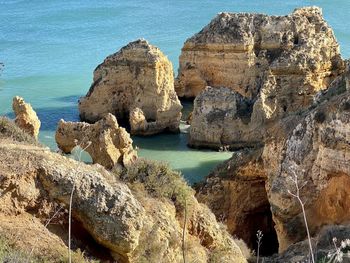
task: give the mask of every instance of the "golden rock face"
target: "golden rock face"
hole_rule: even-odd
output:
[[[33,109],[30,104],[26,103],[23,98],[17,96],[13,98],[13,102],[12,106],[16,117],[15,120],[16,125],[26,132],[27,133],[31,135],[37,139],[39,134],[39,130],[41,125],[41,123],[36,113]]]
[[[186,41],[180,57],[180,68],[175,87],[179,96],[188,97],[195,97],[193,116],[190,132],[189,144],[195,147],[219,148],[228,146],[232,148],[250,147],[262,142],[268,128],[280,119],[309,107],[313,102],[317,93],[328,88],[331,82],[345,71],[345,64],[340,55],[339,47],[332,30],[324,20],[320,9],[315,7],[296,9],[292,14],[285,16],[270,16],[259,14],[238,14],[222,13],[212,20],[210,24],[197,34]],[[221,112],[217,119],[209,117]]]
[[[59,121],[55,137],[58,146],[64,153],[70,153],[76,146],[80,146],[81,148],[85,148],[90,155],[94,163],[100,164],[108,169],[112,169],[117,163],[124,166],[130,164],[137,159],[137,152],[133,149],[132,142],[133,142],[126,130],[118,125],[116,118],[111,114],[107,114],[104,118],[93,124],[89,124],[84,122],[66,122],[62,120]]]
[[[206,86],[221,87],[227,87],[250,99],[259,97],[260,90],[268,91],[270,98],[277,93],[284,97],[292,90],[297,90],[304,93],[305,104],[316,91],[326,88],[330,80],[343,69],[343,63],[340,54],[339,47],[332,30],[323,19],[321,9],[315,7],[296,9],[292,14],[285,16],[269,16],[261,14],[227,13],[221,13],[198,33],[186,41],[181,52],[179,73],[175,85],[176,92],[181,97],[196,97]],[[292,98],[297,98],[296,91]],[[277,99],[278,104],[282,101]]]
[[[81,99],[79,105],[80,115],[82,119],[90,122],[94,122],[102,118],[105,114],[110,113],[114,114],[119,119],[129,120],[130,111],[131,113],[136,107],[142,111],[146,120],[146,125],[131,125],[131,133],[144,135],[158,133],[167,129],[173,131],[178,131],[182,107],[174,90],[174,85],[173,68],[171,63],[167,58],[158,48],[151,45],[146,40],[138,40],[128,44],[118,52],[107,57],[104,62],[97,67],[94,72],[94,79],[90,89],[86,96]],[[132,119],[131,124],[135,123]]]

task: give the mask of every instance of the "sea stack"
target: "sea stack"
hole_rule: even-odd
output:
[[[174,89],[174,83],[173,68],[171,63],[165,55],[156,47],[151,45],[145,40],[138,40],[128,44],[116,53],[109,56],[95,69],[93,81],[89,91],[86,96],[80,99],[79,108],[81,119],[90,122],[95,122],[102,118],[105,114],[110,113],[114,114],[118,120],[123,120],[130,124],[132,134],[147,135],[159,133],[166,130],[173,132],[178,132],[182,107]],[[138,112],[137,117],[141,116],[142,123],[139,123],[140,118],[136,118],[132,113]]]
[[[24,131],[37,139],[38,137],[39,131],[41,124],[41,123],[36,113],[33,109],[30,104],[25,102],[23,98],[17,96],[13,98],[13,102],[12,106],[16,117],[15,120],[16,125]]]
[[[261,14],[233,13],[221,13],[197,34],[187,40],[182,50],[179,73],[176,83],[176,90],[179,96],[186,97],[195,97],[201,94],[195,103],[189,144],[196,147],[205,147],[218,148],[227,145],[233,148],[250,146],[261,141],[268,126],[280,119],[309,107],[313,102],[317,93],[326,89],[335,78],[344,72],[345,64],[341,57],[338,44],[334,36],[333,30],[328,26],[322,15],[321,9],[316,7],[307,7],[294,10],[292,14],[285,16],[270,16]],[[224,93],[230,93],[231,97],[240,97],[241,103],[232,103],[223,107],[218,99],[210,99],[215,92],[219,97]],[[235,113],[232,117],[220,114],[220,120],[209,117],[216,114],[220,111]],[[205,89],[208,84],[211,88]],[[216,134],[211,136],[206,133]],[[219,89],[216,93],[213,89]]]
[[[281,107],[298,107],[301,103],[306,104],[312,99],[312,95],[318,90],[325,89],[330,82],[343,68],[343,62],[340,55],[339,47],[332,30],[323,18],[321,9],[316,6],[297,9],[289,15],[283,16],[270,16],[263,14],[239,13],[220,13],[205,27],[198,33],[186,41],[182,49],[179,72],[175,85],[177,94],[181,97],[196,97],[206,86],[221,87],[227,87],[248,98],[256,98],[262,89],[265,96],[264,102],[268,107],[273,108],[276,100],[288,99],[290,105],[281,105]],[[279,96],[275,96],[278,91]]]

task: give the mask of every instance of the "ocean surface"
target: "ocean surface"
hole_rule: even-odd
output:
[[[315,0],[311,1],[301,0],[211,0],[136,0],[90,1],[85,0],[67,1],[48,0],[0,1],[0,62],[5,64],[0,77],[0,115],[11,114],[12,96],[19,95],[32,104],[42,122],[40,141],[55,150],[54,132],[59,119],[78,121],[77,99],[87,93],[91,83],[93,70],[108,55],[115,52],[128,43],[139,38],[144,38],[161,49],[173,63],[176,75],[179,55],[184,41],[205,26],[218,12],[254,12],[281,15],[288,14],[296,7],[316,5],[322,7],[325,18],[333,28],[340,44],[343,57],[347,58],[350,54],[350,31],[349,26],[350,0]],[[139,155],[146,158],[166,161],[174,168],[182,172],[185,178],[192,183],[200,180],[208,174],[217,164],[230,157],[231,153],[224,153],[189,149],[186,145],[186,127],[182,126],[182,134],[163,134],[145,138],[133,137],[135,144],[140,148]],[[185,109],[189,109],[191,105],[187,103]]]

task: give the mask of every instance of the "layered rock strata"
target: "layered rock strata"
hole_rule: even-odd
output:
[[[221,88],[208,87],[198,95],[194,101],[194,108],[191,117],[191,124],[188,144],[192,147],[201,147],[217,149],[223,147],[234,149],[250,146],[255,146],[261,143],[265,130],[261,118],[254,107],[253,102],[234,91],[228,88],[221,87]]]
[[[81,119],[90,122],[94,122],[102,118],[105,114],[110,113],[114,114],[118,120],[129,122],[132,134],[148,135],[158,133],[166,130],[174,132],[178,131],[182,107],[178,99],[174,89],[174,85],[173,68],[171,63],[165,55],[156,47],[151,45],[146,40],[138,40],[128,44],[116,53],[109,56],[95,69],[94,73],[93,82],[87,95],[79,100],[79,108]]]
[[[12,107],[15,114],[15,121],[16,125],[29,134],[37,139],[38,137],[39,131],[41,124],[41,123],[36,113],[33,109],[30,104],[26,103],[23,98],[17,96],[13,98],[13,102]]]
[[[254,226],[264,228],[267,221],[265,230],[267,234],[274,227],[278,240],[278,247],[280,252],[284,251],[292,244],[305,239],[306,234],[303,216],[300,204],[290,193],[296,193],[297,189],[293,180],[297,178],[300,191],[300,197],[305,205],[306,214],[311,235],[316,235],[323,226],[337,224],[347,224],[350,219],[348,202],[350,194],[349,186],[350,164],[350,94],[347,88],[347,73],[340,76],[331,84],[330,88],[316,96],[315,102],[309,108],[288,116],[269,128],[264,139],[264,147],[255,149],[246,149],[234,154],[231,159],[216,170],[199,188],[197,197],[211,208],[218,218],[223,218],[232,234],[240,236],[249,243],[249,237],[243,235],[251,233],[245,223],[255,221]],[[266,217],[256,224],[256,211],[264,211],[263,206],[266,208],[262,215]],[[266,220],[272,212],[272,220]]]
[[[233,13],[221,13],[197,34],[187,40],[181,52],[179,74],[176,81],[176,90],[179,96],[186,97],[197,97],[199,101],[195,105],[189,144],[196,147],[220,148],[226,144],[233,148],[254,145],[263,138],[266,127],[277,120],[311,105],[318,91],[326,89],[333,80],[344,71],[345,66],[340,54],[339,47],[332,30],[327,24],[322,15],[321,9],[314,7],[308,7],[295,10],[292,14],[285,16],[270,16],[261,14]],[[240,105],[246,106],[244,110],[237,108]],[[212,116],[218,116],[218,121],[213,120]],[[244,101],[243,104],[238,104],[237,100]],[[239,117],[240,112],[244,114],[243,118]],[[214,88],[221,89],[215,93]],[[209,85],[213,89],[205,89]],[[222,98],[229,95],[228,100]],[[226,91],[227,87],[233,92]],[[259,128],[260,134],[256,132]]]
[[[58,147],[65,153],[71,153],[74,148],[78,146],[89,153],[94,163],[100,164],[109,169],[113,168],[116,164],[129,165],[136,160],[137,154],[132,145],[133,142],[126,130],[118,125],[116,118],[111,114],[107,114],[104,118],[93,124],[89,124],[84,122],[66,122],[62,120],[59,121],[55,137]]]
[[[285,106],[292,109],[299,105],[308,104],[316,91],[326,88],[331,80],[343,67],[338,44],[331,29],[323,18],[321,9],[316,7],[299,8],[287,16],[270,16],[262,14],[238,13],[220,13],[205,27],[198,33],[186,41],[182,49],[179,72],[176,83],[176,90],[179,96],[190,97],[196,97],[206,86],[223,87],[228,87],[249,98],[255,98],[260,93],[264,94],[263,102],[275,113],[274,106],[286,99],[286,105],[279,105],[279,111]]]

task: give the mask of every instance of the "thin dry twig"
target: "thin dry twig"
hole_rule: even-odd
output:
[[[308,239],[309,248],[311,256],[311,262],[314,263],[315,263],[314,255],[313,250],[311,238],[308,225],[305,209],[305,204],[301,199],[300,195],[300,191],[307,183],[308,182],[304,182],[301,186],[299,184],[298,177],[296,173],[292,168],[291,171],[293,175],[294,176],[289,177],[289,180],[291,180],[295,186],[296,191],[294,193],[289,190],[288,189],[288,193],[292,196],[297,199],[302,209],[303,217],[306,230]]]

